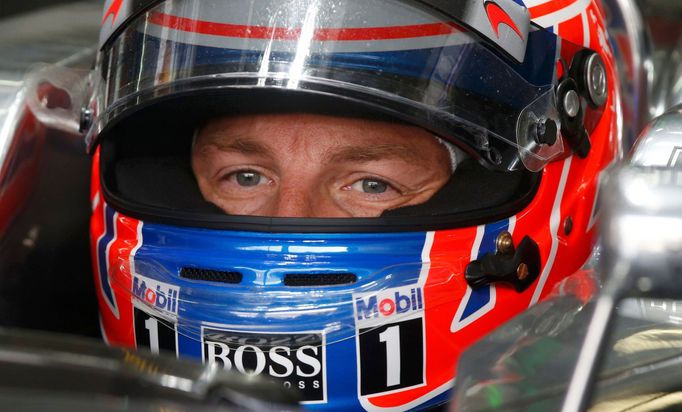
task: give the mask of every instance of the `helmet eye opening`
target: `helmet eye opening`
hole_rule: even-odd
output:
[[[418,231],[471,226],[514,215],[530,203],[539,186],[541,174],[523,170],[504,172],[489,170],[472,157],[466,158],[457,168],[450,180],[427,201],[420,204],[385,211],[380,217],[364,218],[295,218],[229,215],[212,203],[204,200],[192,171],[190,155],[193,135],[197,125],[226,108],[218,104],[206,106],[199,103],[207,97],[196,95],[183,104],[154,105],[146,110],[141,109],[107,131],[100,145],[101,181],[104,197],[113,208],[126,215],[143,220],[191,227],[278,232],[339,232],[344,233],[363,232]],[[304,108],[300,99],[301,107],[288,107],[294,110],[323,113],[328,112],[350,116],[372,117],[375,113],[350,104],[343,105],[324,99],[307,101]],[[242,111],[248,111],[249,103],[238,99],[242,104]],[[380,119],[397,121],[381,113],[376,114]]]

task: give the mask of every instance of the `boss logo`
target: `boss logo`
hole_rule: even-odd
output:
[[[205,363],[221,365],[225,370],[235,370],[246,375],[256,375],[265,374],[282,381],[283,386],[297,388],[306,402],[322,402],[326,401],[325,349],[323,335],[316,333],[294,334],[256,334],[205,328],[203,332],[203,358]]]

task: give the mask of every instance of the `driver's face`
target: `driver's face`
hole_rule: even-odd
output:
[[[199,131],[192,152],[192,167],[203,197],[230,214],[281,217],[374,217],[386,210],[425,202],[449,179],[451,171],[449,152],[431,134],[417,127],[383,121],[307,114],[263,114],[225,117],[212,120]]]

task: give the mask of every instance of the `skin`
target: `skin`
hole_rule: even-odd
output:
[[[417,127],[377,120],[295,113],[242,115],[218,118],[209,122],[198,131],[192,151],[192,167],[202,195],[229,214],[280,217],[376,217],[386,210],[423,203],[445,184],[451,173],[449,152],[431,134]]]

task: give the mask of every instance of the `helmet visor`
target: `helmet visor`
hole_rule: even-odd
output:
[[[123,117],[129,110],[165,97],[209,91],[231,92],[257,89],[333,96],[346,103],[355,103],[416,124],[452,141],[492,168],[499,170],[529,169],[535,171],[564,152],[562,139],[547,139],[552,144],[539,142],[535,135],[538,125],[550,118],[559,126],[553,86],[558,39],[550,33],[532,28],[528,35],[525,59],[520,63],[503,56],[478,36],[437,11],[415,2],[388,0],[355,1],[343,0],[167,0],[138,16],[103,48],[98,64],[97,120],[91,138]],[[501,25],[500,35],[509,27]]]

